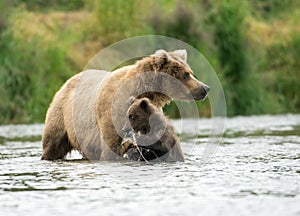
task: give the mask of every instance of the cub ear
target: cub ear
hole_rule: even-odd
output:
[[[180,50],[176,50],[172,52],[175,56],[185,61],[186,63],[187,59],[187,51],[184,49],[178,49]]]
[[[133,96],[132,95],[129,99],[129,103],[132,104],[134,103],[132,102],[134,102],[136,98]]]
[[[140,108],[144,110],[146,110],[148,107],[148,101],[144,99],[140,102]]]

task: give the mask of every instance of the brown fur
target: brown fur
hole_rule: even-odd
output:
[[[147,97],[159,109],[169,102],[173,99],[186,100],[197,100],[204,99],[209,89],[206,85],[195,79],[192,71],[186,62],[186,50],[179,50],[167,53],[165,50],[159,50],[154,54],[146,57],[132,65],[123,67],[111,73],[103,71],[85,71],[76,75],[68,80],[56,94],[48,110],[45,123],[45,127],[42,139],[43,145],[43,152],[42,159],[52,160],[64,158],[69,151],[75,149],[81,152],[83,156],[93,160],[114,160],[122,156],[124,150],[120,144],[124,134],[121,129],[125,122],[125,118],[126,112],[130,104],[127,101],[130,96],[134,96],[138,98]],[[169,77],[175,78],[170,80]]]
[[[142,151],[144,156],[146,160],[173,161],[184,161],[184,157],[177,137],[171,124],[164,115],[157,107],[153,105],[149,99],[145,98],[135,99],[132,103],[127,112],[126,117],[126,123],[122,130],[134,133],[137,141],[137,144]],[[127,144],[123,147],[128,148],[128,151],[126,152],[128,159],[133,160],[143,160],[143,159],[137,149]]]

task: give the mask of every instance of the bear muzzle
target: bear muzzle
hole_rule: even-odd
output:
[[[192,97],[193,95],[194,100],[203,100],[205,99],[207,95],[210,90],[210,87],[208,85],[202,84],[199,88],[192,91],[191,90]]]

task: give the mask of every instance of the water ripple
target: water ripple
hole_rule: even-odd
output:
[[[0,215],[100,215],[133,215],[137,214],[186,215],[202,214],[211,215],[300,215],[300,115],[281,115],[277,116],[262,116],[238,117],[227,119],[227,127],[222,144],[213,158],[203,165],[201,156],[210,133],[211,119],[174,121],[175,128],[179,131],[179,125],[186,125],[182,129],[183,135],[181,141],[186,160],[184,163],[163,163],[149,164],[126,161],[92,163],[85,160],[80,160],[81,156],[76,151],[68,156],[68,161],[61,160],[52,162],[40,160],[41,154],[41,135],[44,125],[14,125],[0,126]]]

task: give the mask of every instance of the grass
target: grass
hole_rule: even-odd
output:
[[[67,79],[80,71],[96,53],[106,46],[121,39],[132,36],[144,34],[160,34],[177,38],[190,44],[202,52],[208,59],[217,72],[223,84],[227,98],[228,110],[230,115],[245,115],[267,113],[300,112],[300,83],[299,79],[300,27],[298,20],[300,13],[300,3],[296,1],[263,0],[245,1],[241,4],[237,1],[200,1],[192,0],[187,2],[183,1],[162,0],[156,1],[113,1],[103,0],[73,1],[57,0],[46,3],[36,0],[27,1],[15,0],[0,2],[0,72],[0,93],[1,97],[0,110],[0,124],[9,123],[20,123],[43,122],[47,108],[54,94]],[[198,104],[201,116],[210,116],[209,101]],[[172,103],[166,110],[170,117],[178,117],[177,107]]]

